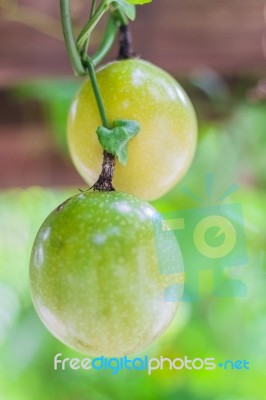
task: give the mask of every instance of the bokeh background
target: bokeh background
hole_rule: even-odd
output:
[[[207,400],[264,400],[266,373],[266,283],[265,279],[266,253],[266,33],[264,0],[154,0],[152,4],[138,8],[138,19],[132,26],[136,53],[167,70],[179,80],[190,95],[199,119],[199,141],[196,156],[189,173],[169,194],[154,203],[160,212],[190,209],[191,218],[200,206],[208,209],[222,202],[225,207],[233,203],[241,204],[243,218],[233,214],[229,215],[235,225],[244,226],[247,258],[242,265],[224,269],[214,281],[212,270],[203,268],[199,273],[198,300],[184,302],[170,328],[157,342],[141,354],[153,357],[215,357],[218,361],[244,359],[249,360],[251,369],[247,371],[217,369],[213,371],[155,371],[150,377],[143,371],[122,372],[114,376],[111,372],[53,371],[53,356],[60,352],[66,357],[83,356],[70,350],[51,336],[39,320],[33,308],[29,292],[28,265],[32,243],[39,226],[50,211],[85,185],[71,164],[67,150],[65,133],[68,107],[82,79],[74,78],[67,58],[61,31],[58,2],[48,0],[41,2],[30,0],[0,0],[0,234],[0,400],[120,400],[124,399]],[[73,14],[77,31],[84,21],[81,17],[88,13],[89,1],[77,0],[73,4]],[[241,281],[247,290],[243,295],[232,283],[234,278]],[[237,184],[238,190],[219,200],[232,184]],[[94,47],[100,41],[101,33],[101,27],[93,37]],[[194,269],[198,260],[195,255],[195,262],[185,266],[187,271]],[[226,294],[222,297],[217,295],[221,287]],[[116,48],[109,58],[115,57]],[[210,191],[210,176],[213,184]]]

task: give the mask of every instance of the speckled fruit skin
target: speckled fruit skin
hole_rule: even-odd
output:
[[[180,281],[182,273],[161,274],[159,270],[153,218],[158,214],[153,207],[131,195],[114,192],[84,192],[69,199],[50,214],[41,227],[34,242],[30,264],[30,279],[33,302],[40,317],[46,326],[56,337],[69,346],[85,354],[111,356],[118,356],[136,353],[148,345],[164,331],[175,315],[179,302],[165,302],[164,292],[166,288]],[[163,244],[165,262],[168,266],[173,262],[173,253],[177,254],[179,261],[178,270],[182,272],[183,264],[179,248],[173,233],[169,230],[167,238]]]
[[[114,187],[119,191],[129,192],[144,200],[152,200],[160,197],[175,185],[183,176],[190,166],[195,150],[197,135],[197,124],[194,109],[185,92],[171,76],[162,70],[148,62],[136,59],[112,62],[101,69],[97,74],[97,78],[109,121],[111,122],[117,119],[127,119],[139,121],[142,130],[130,142],[128,148],[128,162],[126,166],[117,164],[114,176]],[[102,160],[102,149],[97,139],[96,130],[101,123],[90,81],[86,80],[77,94],[70,109],[68,124],[68,140],[71,156],[75,166],[81,175],[90,186],[94,184],[98,177],[101,170]]]

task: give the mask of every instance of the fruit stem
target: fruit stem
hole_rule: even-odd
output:
[[[92,187],[93,190],[102,191],[115,191],[114,186],[113,188],[112,181],[114,172],[115,164],[115,156],[105,151],[104,150],[103,157],[102,170],[100,175],[97,181]]]
[[[96,183],[92,187],[93,190],[104,191],[113,191],[115,190],[112,184],[113,177],[115,164],[115,156],[105,151],[104,150],[103,157],[102,170],[100,175]],[[102,122],[103,126],[108,129],[111,129],[106,113],[103,101],[98,84],[97,80],[94,66],[92,62],[87,55],[83,63],[84,67],[87,69],[91,82],[94,94],[100,115]]]
[[[134,55],[132,44],[132,36],[131,32],[130,27],[129,25],[120,25],[119,32],[119,42],[120,44],[119,49],[119,53],[117,58],[118,60],[129,59],[133,57]]]
[[[115,190],[112,184],[113,177],[115,165],[115,156],[105,151],[104,150],[103,157],[102,170],[100,175],[96,183],[92,187],[93,190],[104,191],[113,191]],[[121,24],[119,28],[119,42],[120,44],[119,49],[119,53],[117,59],[119,60],[132,58],[134,55],[132,45],[132,40],[131,31],[129,25]],[[97,81],[95,76],[94,67],[93,70],[89,71],[91,78],[93,87],[95,91],[95,96],[97,99],[96,94],[100,98],[100,102],[98,103],[99,111],[103,112],[104,108],[100,107],[101,100],[100,92],[96,89],[98,88]],[[104,111],[102,119],[104,125],[108,128],[105,124],[104,121],[108,123],[107,117],[105,121],[105,113]]]

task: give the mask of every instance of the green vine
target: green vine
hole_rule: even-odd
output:
[[[104,157],[101,175],[93,188],[97,190],[114,190],[112,183],[112,179],[114,170],[115,158],[116,156],[121,163],[125,165],[127,161],[127,144],[130,139],[137,134],[140,128],[139,124],[135,121],[121,120],[116,120],[112,124],[108,121],[107,114],[97,80],[95,70],[95,66],[99,64],[108,53],[117,37],[118,31],[120,31],[120,46],[119,59],[128,58],[132,57],[131,40],[128,26],[129,20],[134,20],[136,15],[134,4],[144,4],[152,0],[101,0],[96,7],[96,0],[91,0],[91,7],[89,19],[81,31],[76,40],[73,32],[70,7],[70,0],[60,0],[60,7],[63,31],[66,46],[72,67],[76,75],[81,76],[89,75],[93,91],[96,101],[102,124],[97,130],[98,139],[104,150]],[[88,52],[89,48],[91,34],[101,19],[108,11],[109,14],[104,35],[99,47],[93,55],[89,56]]]
[[[102,123],[105,128],[110,129],[110,125],[107,118],[106,112],[102,98],[96,77],[95,70],[93,63],[87,56],[84,62],[84,66],[86,67],[89,74],[94,94],[97,104]]]
[[[63,32],[66,45],[68,54],[72,67],[77,75],[85,75],[86,73],[83,65],[81,59],[80,54],[77,48],[72,27],[72,23],[70,11],[70,0],[60,0],[60,8],[62,24]]]

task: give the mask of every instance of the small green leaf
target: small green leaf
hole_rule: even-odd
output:
[[[126,0],[129,4],[140,5],[147,4],[145,3],[150,3],[153,1],[151,0]]]
[[[127,131],[130,135],[134,136],[138,133],[140,129],[140,125],[137,121],[131,120],[115,120],[113,123],[113,128],[120,127]]]
[[[127,148],[128,142],[140,131],[140,126],[138,122],[129,120],[115,120],[112,129],[108,129],[102,126],[98,127],[96,132],[100,143],[104,150],[116,156],[121,164],[126,165],[128,158],[128,153]]]
[[[134,21],[136,17],[136,12],[135,7],[132,2],[125,0],[108,0],[108,1],[109,4],[113,3],[117,3],[121,9],[126,15],[130,20]]]

